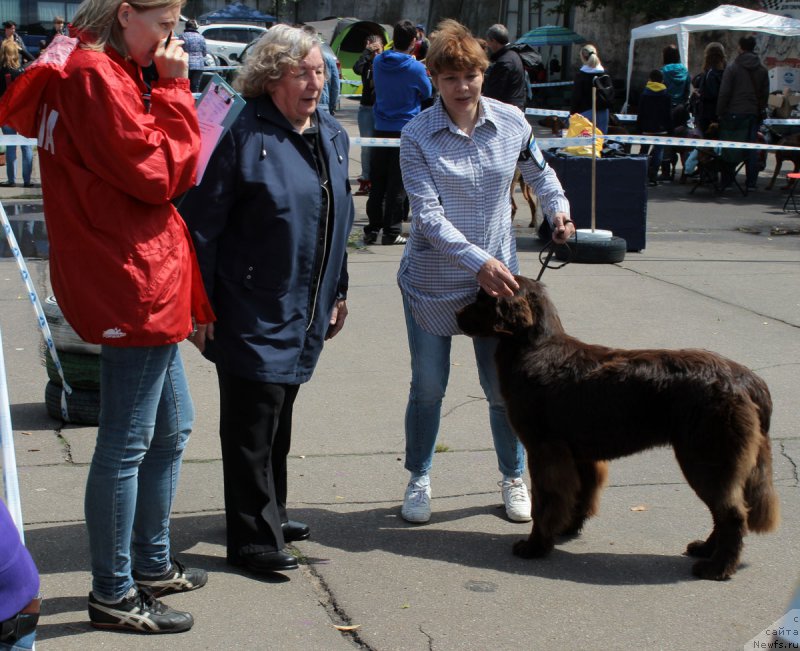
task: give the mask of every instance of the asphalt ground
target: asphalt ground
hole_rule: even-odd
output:
[[[301,559],[301,569],[265,579],[225,565],[221,464],[217,434],[218,400],[214,369],[191,345],[181,344],[197,413],[195,430],[187,450],[173,520],[173,546],[185,562],[209,570],[209,584],[199,591],[163,598],[170,605],[193,612],[196,622],[191,632],[165,637],[94,631],[87,623],[86,600],[90,585],[88,550],[83,514],[84,485],[94,444],[95,428],[66,425],[47,416],[43,402],[46,377],[34,315],[12,259],[0,258],[0,315],[27,542],[41,572],[44,601],[37,642],[38,649],[256,649],[315,650],[696,649],[742,649],[784,615],[800,574],[798,475],[800,424],[797,386],[800,349],[800,237],[800,216],[780,210],[786,196],[778,190],[716,196],[703,186],[690,196],[688,185],[666,183],[649,190],[646,248],[617,264],[571,265],[543,274],[567,331],[587,341],[622,347],[698,347],[717,351],[756,370],[769,384],[774,402],[772,429],[775,480],[784,516],[777,533],[747,536],[740,571],[728,582],[698,581],[690,575],[692,560],[681,554],[689,541],[706,536],[711,525],[708,511],[684,481],[669,449],[654,450],[614,462],[599,512],[580,536],[560,544],[547,560],[523,560],[511,555],[512,542],[528,534],[529,526],[505,520],[487,414],[468,338],[454,339],[451,375],[432,475],[434,516],[426,526],[413,526],[400,519],[399,507],[405,485],[403,420],[410,373],[400,294],[395,280],[401,246],[360,246],[357,236],[366,220],[364,198],[356,197],[357,218],[350,258],[349,316],[343,332],[327,344],[313,380],[301,388],[295,411],[295,433],[289,464],[290,514],[312,526],[312,537],[291,547]],[[525,206],[516,222],[522,272],[535,278],[541,245],[527,225],[529,217]],[[33,258],[28,261],[41,298],[50,294],[47,261]],[[357,135],[355,102],[346,99],[338,116],[352,135]],[[0,196],[7,207],[38,193],[2,188]],[[351,152],[351,179],[359,175],[358,147]]]

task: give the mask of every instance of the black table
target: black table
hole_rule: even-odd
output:
[[[612,231],[613,235],[626,239],[627,251],[640,251],[645,248],[645,241],[647,206],[647,156],[626,156],[628,157],[598,158],[596,162],[596,228]],[[545,150],[545,158],[556,173],[570,202],[571,216],[577,228],[591,228],[591,158],[580,156],[559,156]]]

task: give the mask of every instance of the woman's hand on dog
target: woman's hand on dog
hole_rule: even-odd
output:
[[[554,215],[553,220],[552,239],[555,244],[562,244],[575,234],[575,229],[574,224],[567,214],[560,212]]]
[[[488,294],[493,297],[508,296],[513,296],[519,286],[510,270],[500,261],[494,258],[491,258],[483,264],[477,275],[477,279],[482,289]]]

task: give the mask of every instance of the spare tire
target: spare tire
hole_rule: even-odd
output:
[[[100,355],[100,345],[88,343],[81,339],[66,319],[60,309],[54,296],[48,296],[42,304],[43,310],[52,335],[54,345],[57,350],[78,353]]]
[[[45,396],[45,403],[48,414],[54,419],[72,423],[90,425],[97,425],[99,421],[100,403],[100,392],[80,389],[73,389],[71,394],[66,396],[68,418],[63,418],[61,411],[61,401],[62,387],[50,380],[46,385]]]
[[[607,239],[590,240],[579,239],[555,246],[555,256],[558,260],[582,263],[618,263],[624,260],[627,247],[627,242],[622,238],[614,236]]]

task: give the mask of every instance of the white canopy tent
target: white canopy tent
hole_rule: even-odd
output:
[[[800,36],[800,21],[782,16],[731,5],[723,5],[703,14],[660,21],[634,28],[631,33],[627,71],[627,86],[625,107],[627,107],[629,97],[635,45],[636,40],[661,36],[676,35],[681,61],[688,64],[689,38],[690,31],[726,30],[767,33],[780,36]]]

